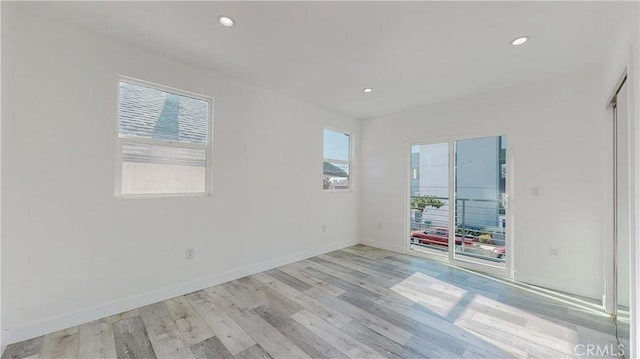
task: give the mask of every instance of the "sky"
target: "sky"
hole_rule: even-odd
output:
[[[349,160],[350,136],[341,132],[331,130],[327,129],[324,129],[324,158],[327,159],[342,160],[347,161]]]

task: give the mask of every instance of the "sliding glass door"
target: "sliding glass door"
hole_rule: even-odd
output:
[[[450,189],[449,159],[450,155],[449,142],[437,143],[415,145],[411,147],[411,156],[410,189],[411,193],[410,204],[411,219],[410,224],[410,249],[416,251],[441,257],[448,258],[450,215],[449,195]]]
[[[410,193],[410,228],[409,251],[448,261],[457,265],[481,269],[503,275],[508,275],[506,263],[508,259],[508,197],[507,144],[505,136],[481,137],[483,138],[454,139],[444,142],[415,144],[411,146]]]
[[[485,265],[489,265],[504,268],[506,253],[506,205],[507,201],[506,186],[506,136],[487,137],[459,140],[454,141],[455,151],[455,210],[454,225],[456,229],[456,245],[453,254],[454,259]]]

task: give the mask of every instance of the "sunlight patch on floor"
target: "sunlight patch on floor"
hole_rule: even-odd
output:
[[[475,334],[490,343],[518,357],[530,356],[549,357],[576,357],[576,345],[590,343],[589,336],[583,327],[566,323],[562,324],[555,323],[551,320],[543,318],[476,294],[455,322],[456,325]]]
[[[582,299],[574,295],[553,290],[501,277],[492,276],[472,270],[447,264],[461,271],[469,273],[475,276],[490,280],[520,290],[547,298],[562,304],[557,304],[563,306],[580,308],[598,316],[609,317],[609,314],[605,313],[601,303],[596,301]]]
[[[442,316],[446,316],[456,307],[467,291],[422,273],[416,273],[413,274],[397,284],[390,289],[405,297]]]

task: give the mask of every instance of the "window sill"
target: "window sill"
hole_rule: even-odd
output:
[[[322,191],[325,193],[348,193],[353,192],[353,189],[349,188],[351,189],[323,189]]]
[[[114,198],[119,200],[142,199],[156,199],[179,198],[187,198],[208,197],[212,197],[212,193],[208,192],[202,193],[177,193],[155,194],[114,194]]]

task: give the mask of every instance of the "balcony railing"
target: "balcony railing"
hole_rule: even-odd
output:
[[[454,209],[456,240],[456,254],[465,255],[495,262],[504,262],[506,253],[505,248],[505,211],[501,201],[484,199],[456,198]],[[412,233],[420,232],[424,235],[412,235],[411,241],[413,245],[445,251],[448,249],[448,238],[449,218],[451,210],[449,197],[423,196],[412,196],[412,203],[416,203],[415,199],[422,198],[429,198],[429,202],[435,205],[427,205],[423,208],[412,208],[411,227]],[[445,237],[446,241],[440,237]]]

